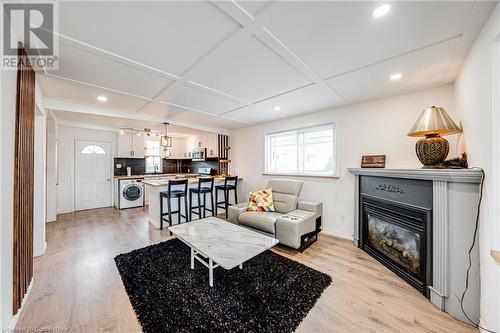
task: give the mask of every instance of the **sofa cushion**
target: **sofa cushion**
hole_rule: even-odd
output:
[[[268,183],[267,187],[272,188],[274,192],[278,192],[282,193],[291,194],[297,196],[299,196],[301,192],[303,184],[303,182],[299,180],[293,179],[271,179]]]
[[[247,210],[250,211],[254,211],[271,212],[275,211],[273,199],[273,193],[271,188],[263,190],[254,192],[250,194]]]
[[[297,207],[298,197],[293,194],[289,194],[277,192],[273,192],[273,196],[275,211],[285,214],[290,212],[296,209]]]
[[[272,234],[275,234],[275,223],[277,218],[283,215],[283,214],[275,212],[251,212],[247,211],[239,215],[238,219],[240,224]]]

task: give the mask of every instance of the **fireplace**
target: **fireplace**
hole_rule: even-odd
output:
[[[360,217],[359,221],[360,239],[359,246],[365,251],[409,283],[423,294],[429,297],[429,291],[427,287],[432,285],[432,182],[426,181],[363,176],[360,182]]]
[[[353,242],[421,291],[438,308],[467,323],[467,319],[463,314],[460,303],[455,296],[463,293],[465,273],[469,265],[468,256],[468,246],[474,233],[477,206],[482,172],[478,169],[442,169],[350,168],[349,172],[354,175],[356,198]],[[475,321],[479,320],[479,252],[477,246],[472,253],[472,266],[467,296],[464,300],[464,307],[470,310],[471,316]],[[367,239],[370,223],[372,232],[371,240]]]

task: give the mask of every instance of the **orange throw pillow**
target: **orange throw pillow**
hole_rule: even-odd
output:
[[[250,193],[250,196],[247,208],[247,211],[275,212],[275,209],[273,200],[272,189],[271,189],[267,189]]]

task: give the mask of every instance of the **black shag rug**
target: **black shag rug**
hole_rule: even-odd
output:
[[[243,269],[235,268],[228,271],[219,266],[214,271],[214,287],[208,286],[208,269],[199,262],[195,262],[195,270],[190,270],[190,248],[178,240],[174,239],[116,256],[115,261],[127,292],[144,332],[293,332],[314,305],[324,290],[332,281],[331,277],[325,274],[270,251],[266,251],[243,264]]]

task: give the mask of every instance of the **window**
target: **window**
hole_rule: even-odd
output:
[[[146,169],[146,173],[152,173],[161,171],[161,164],[162,162],[160,141],[153,139],[146,139],[145,159]]]
[[[105,150],[99,146],[95,145],[91,145],[87,146],[81,150],[81,154],[96,154],[103,155],[105,154]]]
[[[279,173],[303,175],[330,176],[335,176],[336,172],[335,124],[323,125],[275,133],[270,133],[266,135],[266,173]]]

